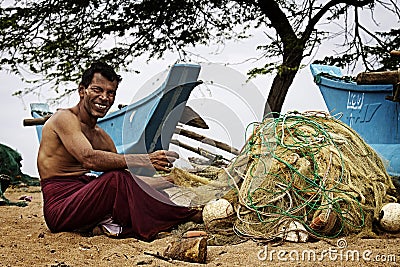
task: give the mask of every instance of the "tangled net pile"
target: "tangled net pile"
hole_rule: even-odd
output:
[[[306,231],[317,237],[336,237],[341,234],[346,234],[372,230],[373,219],[378,217],[383,203],[396,200],[386,193],[394,189],[390,176],[386,173],[383,163],[376,153],[369,147],[357,133],[345,124],[326,113],[316,112],[302,113],[289,113],[276,119],[267,119],[258,125],[239,156],[227,170],[234,182],[239,176],[243,182],[234,185],[237,191],[236,205],[238,220],[235,224],[236,233],[254,238],[271,239],[281,236],[284,231],[290,231],[288,226],[294,221],[302,224]]]
[[[240,236],[269,240],[281,238],[290,231],[298,232],[299,228],[291,229],[290,225],[294,223],[303,225],[302,230],[315,237],[331,238],[352,233],[362,233],[373,237],[372,226],[373,220],[379,218],[379,212],[384,203],[396,201],[388,192],[395,189],[390,177],[386,172],[383,163],[376,153],[369,147],[357,133],[345,124],[326,113],[320,112],[311,112],[301,113],[291,112],[276,118],[268,118],[254,127],[254,132],[243,148],[240,155],[232,161],[230,165],[219,173],[218,180],[227,181],[233,189],[224,197],[234,205],[236,212],[234,231]]]

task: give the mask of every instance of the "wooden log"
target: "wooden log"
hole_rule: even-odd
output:
[[[396,71],[373,72],[363,72],[358,74],[356,78],[357,85],[358,84],[396,84],[400,82],[400,73],[397,69]]]
[[[398,50],[392,50],[390,53],[391,56],[400,56],[400,51]]]
[[[203,237],[194,237],[190,238],[185,238],[171,242],[164,252],[163,256],[171,259],[178,260],[195,263],[205,263],[207,254],[207,238]]]
[[[224,143],[196,133],[185,129],[179,128],[178,127],[175,131],[176,134],[182,135],[201,142],[218,148],[233,154],[235,155],[239,155],[240,151],[239,150]]]
[[[196,148],[184,143],[180,141],[175,139],[171,139],[170,143],[183,148],[190,151],[194,152],[210,160],[213,160],[217,158],[221,158],[227,161],[229,161],[230,160],[226,159],[219,155],[217,155],[206,150],[201,148]]]
[[[26,119],[23,120],[23,126],[30,126],[43,125],[51,116],[52,115],[47,115],[45,116],[40,118]]]

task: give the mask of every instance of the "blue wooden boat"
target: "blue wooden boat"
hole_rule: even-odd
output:
[[[197,81],[200,70],[200,65],[194,64],[176,64],[171,67],[165,80],[159,88],[146,97],[136,102],[121,108],[120,110],[107,114],[105,117],[98,120],[98,125],[106,131],[112,138],[117,148],[118,153],[148,153],[162,149],[168,149],[172,136],[181,117],[191,92],[201,81]],[[47,115],[51,114],[49,107],[46,103],[31,103],[31,115],[35,118],[41,118]],[[39,142],[41,138],[42,125],[37,125],[36,128]]]
[[[340,120],[347,124],[357,132],[382,158],[389,174],[393,176],[400,176],[400,126],[399,122],[400,118],[399,112],[400,108],[399,102],[388,100],[393,93],[393,84],[367,85],[361,85],[343,76],[339,67],[312,64],[310,67],[315,82],[319,87],[328,109],[333,114],[338,113],[342,113]]]

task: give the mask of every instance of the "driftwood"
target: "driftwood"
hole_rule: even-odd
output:
[[[194,237],[190,238],[185,238],[171,242],[164,252],[163,256],[167,258],[189,262],[198,263],[205,263],[207,254],[207,237]]]
[[[185,129],[179,128],[178,127],[175,131],[176,134],[182,135],[201,142],[218,148],[231,153],[235,155],[239,155],[240,151],[239,150],[228,145],[224,143],[196,133]]]

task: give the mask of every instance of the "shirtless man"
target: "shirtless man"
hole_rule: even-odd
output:
[[[105,233],[113,236],[124,237],[135,237],[146,240],[150,240],[160,231],[165,230],[180,222],[186,221],[198,212],[190,209],[176,206],[151,186],[163,186],[167,182],[160,180],[150,185],[126,170],[127,167],[148,168],[153,168],[157,170],[168,171],[172,164],[178,157],[177,153],[170,151],[158,151],[148,154],[134,154],[122,155],[118,154],[115,146],[109,135],[96,125],[98,118],[104,117],[114,102],[118,85],[121,79],[110,66],[104,63],[94,63],[89,69],[84,72],[78,90],[80,98],[79,103],[71,108],[58,110],[46,123],[42,130],[42,137],[38,154],[37,164],[41,182],[44,204],[44,216],[49,229],[54,232],[65,231],[88,230],[100,225]],[[92,170],[104,173],[98,177],[87,174]],[[154,178],[148,178],[147,181],[154,181]]]

